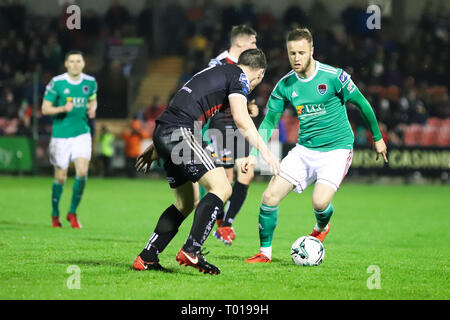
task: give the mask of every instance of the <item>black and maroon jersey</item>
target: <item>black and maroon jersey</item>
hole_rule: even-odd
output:
[[[210,125],[211,128],[217,128],[224,129],[225,127],[232,128],[236,129],[236,126],[232,117],[230,109],[218,114],[211,120]],[[236,64],[237,60],[230,55],[228,51],[224,51],[214,59],[211,59],[208,65],[209,67],[216,66],[231,64]]]
[[[237,64],[237,59],[231,56],[228,51],[225,51],[223,52],[215,58],[211,59],[208,65],[210,67],[221,65],[232,64]]]
[[[230,110],[228,96],[236,94],[243,95],[246,99],[250,91],[249,80],[241,68],[236,65],[225,65],[220,66],[206,68],[195,75],[177,92],[157,121],[159,123],[176,127],[184,127],[193,128],[196,121],[200,121],[203,125],[210,118],[220,111]]]

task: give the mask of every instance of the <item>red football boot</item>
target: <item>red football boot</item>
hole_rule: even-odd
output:
[[[78,221],[77,216],[76,214],[72,213],[68,213],[66,217],[66,220],[70,222],[72,227],[72,228],[77,229],[81,229],[82,227],[81,223]]]
[[[52,227],[55,228],[61,228],[62,226],[61,222],[60,221],[59,217],[52,216]]]
[[[322,244],[326,236],[330,230],[330,224],[328,224],[326,230],[325,230],[320,233],[314,229],[310,235],[316,238],[322,242]]]

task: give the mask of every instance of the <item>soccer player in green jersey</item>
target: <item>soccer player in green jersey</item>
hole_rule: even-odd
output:
[[[267,143],[289,101],[295,107],[299,121],[298,143],[281,162],[280,174],[273,177],[263,195],[259,216],[260,252],[245,261],[249,263],[266,263],[272,261],[272,240],[278,217],[278,205],[291,190],[301,194],[310,184],[315,184],[312,197],[312,201],[316,222],[311,235],[323,241],[330,229],[329,221],[333,213],[332,199],[348,171],[352,160],[354,136],[347,116],[345,103],[350,102],[358,107],[364,120],[369,128],[374,139],[374,143],[377,159],[381,155],[387,163],[387,149],[381,135],[375,115],[369,103],[361,93],[345,71],[322,63],[313,59],[313,40],[309,29],[296,29],[289,32],[286,39],[288,57],[292,70],[277,83],[267,103],[268,112],[259,129],[260,134]],[[241,169],[245,171],[254,166],[257,152],[254,148]]]
[[[71,224],[72,228],[82,228],[77,218],[76,211],[81,200],[86,183],[89,164],[91,158],[92,144],[88,118],[95,118],[97,106],[97,83],[95,78],[82,72],[86,64],[81,51],[71,51],[66,54],[65,65],[67,72],[52,78],[46,89],[42,106],[42,114],[52,116],[52,135],[49,147],[51,163],[54,167],[54,180],[52,188],[52,227],[62,227],[59,218],[59,204],[65,182],[67,178],[67,173],[70,162],[74,162],[76,174],[70,208],[66,218]]]

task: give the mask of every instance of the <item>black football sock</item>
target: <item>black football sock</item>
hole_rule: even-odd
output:
[[[143,260],[147,262],[158,261],[157,255],[163,251],[177,233],[179,227],[185,218],[179,210],[173,205],[172,205],[166,209],[160,217],[156,227],[148,242],[148,243],[140,255]]]
[[[216,220],[217,215],[223,208],[223,201],[219,197],[212,193],[207,193],[199,203],[196,209],[193,224],[189,235],[182,249],[189,252],[195,252],[201,249],[209,234]]]
[[[230,198],[230,204],[228,209],[223,220],[222,227],[230,227],[232,224],[235,218],[239,212],[247,196],[248,190],[248,185],[243,184],[237,181],[236,181],[233,187],[232,194]]]

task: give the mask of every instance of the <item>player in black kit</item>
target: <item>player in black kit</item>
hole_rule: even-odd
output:
[[[195,207],[196,208],[192,227],[185,243],[176,256],[177,263],[193,267],[204,273],[220,274],[219,268],[207,262],[201,249],[215,222],[217,214],[223,209],[223,203],[230,197],[232,190],[223,167],[216,167],[212,155],[205,150],[206,144],[201,137],[201,128],[208,119],[218,112],[229,108],[237,126],[249,142],[259,150],[275,175],[279,172],[279,161],[269,150],[258,133],[248,113],[247,106],[248,95],[262,80],[267,64],[264,53],[258,49],[250,49],[241,54],[237,65],[230,65],[207,68],[193,76],[176,94],[157,121],[153,136],[153,143],[137,160],[136,169],[147,171],[153,161],[162,158],[169,183],[174,192],[177,201],[163,212],[146,246],[134,261],[133,268],[137,270],[162,269],[157,255],[163,251],[176,234],[180,225]],[[197,181],[209,192],[198,202],[198,189],[194,186]]]
[[[225,170],[228,179],[232,187],[232,194],[225,209],[216,217],[218,227],[214,234],[215,237],[222,241],[227,245],[231,245],[236,235],[232,225],[244,202],[247,196],[249,185],[253,179],[254,175],[253,167],[245,173],[239,169],[244,159],[250,154],[250,145],[240,133],[229,111],[217,115],[210,120],[208,134],[214,148],[219,159]],[[209,66],[214,66],[230,64],[236,64],[241,53],[248,49],[252,49],[256,48],[257,34],[255,30],[248,26],[244,25],[233,26],[230,35],[230,48],[219,55],[209,62]],[[253,99],[248,105],[248,109],[251,117],[257,117],[259,110]],[[237,174],[236,180],[234,183],[234,168],[236,164]]]

